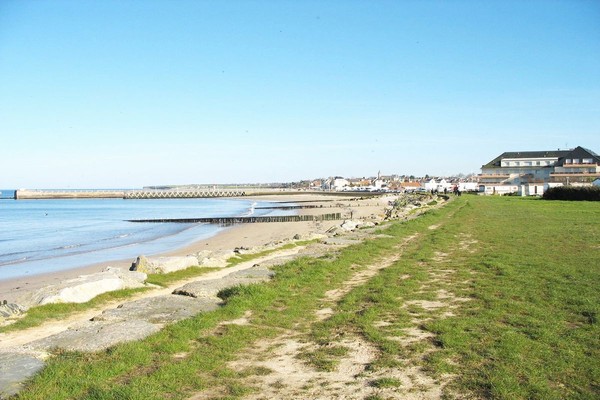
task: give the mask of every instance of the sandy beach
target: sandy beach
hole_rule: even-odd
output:
[[[320,222],[285,222],[241,224],[229,227],[216,235],[209,238],[195,242],[190,245],[155,256],[183,256],[205,250],[213,251],[232,250],[238,247],[250,248],[280,242],[292,238],[296,235],[305,236],[312,234],[324,233],[332,227],[341,225],[342,221],[324,221]],[[261,196],[256,200],[279,202],[284,206],[309,204],[319,206],[315,208],[302,208],[295,210],[290,210],[290,213],[308,214],[341,213],[343,219],[378,219],[384,215],[384,209],[395,196],[391,195],[361,199],[357,197],[345,197],[325,195],[287,193],[283,195]],[[88,274],[99,272],[110,266],[128,269],[135,260],[129,259],[89,265],[82,259],[82,267],[46,274],[34,275],[21,278],[6,280],[0,280],[0,300],[6,300],[10,303],[27,293],[69,279]]]

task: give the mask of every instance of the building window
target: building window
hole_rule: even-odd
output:
[[[540,166],[541,164],[540,160],[539,162],[538,160],[536,163],[537,166]]]
[[[572,160],[570,159],[566,159],[565,162],[565,164],[571,164],[572,162]]]
[[[573,164],[579,164],[579,159],[573,159]]]
[[[589,158],[585,158],[587,159],[583,159],[582,162],[584,164],[589,164],[593,163],[593,159]]]

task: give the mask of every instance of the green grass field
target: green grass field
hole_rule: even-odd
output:
[[[385,374],[371,382],[373,388],[395,390],[403,385],[389,371],[400,370],[407,364],[420,366],[429,376],[447,384],[443,389],[445,398],[540,399],[595,399],[600,397],[600,203],[565,202],[509,197],[463,196],[412,221],[391,223],[382,228],[385,235],[345,249],[336,258],[299,259],[278,268],[276,277],[269,283],[224,291],[225,307],[173,325],[143,341],[121,345],[97,354],[59,353],[18,397],[25,399],[185,399],[202,390],[219,388],[217,398],[241,398],[257,389],[248,383],[248,376],[271,373],[262,367],[240,372],[230,369],[227,364],[258,339],[274,338],[284,330],[294,329],[316,345],[316,350],[302,354],[302,360],[316,369],[330,371],[347,352],[336,340],[345,335],[358,335],[380,351],[367,369]],[[322,306],[327,291],[343,286],[354,275],[381,259],[398,258],[361,285],[352,288],[335,303],[332,317],[318,322],[313,313]],[[426,339],[405,345],[399,340],[414,326],[428,335]],[[218,325],[223,321],[238,318],[251,310],[252,325]]]

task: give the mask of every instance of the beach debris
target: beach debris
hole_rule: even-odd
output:
[[[233,250],[235,254],[248,254],[251,250],[252,249],[244,246],[239,246],[241,247],[237,247]]]
[[[9,318],[18,317],[22,315],[27,311],[25,307],[15,303],[8,303],[5,299],[0,306],[0,323],[4,322],[4,320]]]
[[[140,255],[132,265],[129,271],[138,271],[148,273],[163,274],[186,269],[192,266],[199,266],[198,258],[194,256],[172,257],[154,257],[150,258],[143,255]]]

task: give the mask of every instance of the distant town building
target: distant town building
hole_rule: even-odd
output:
[[[373,181],[371,186],[376,190],[382,190],[388,187],[387,183],[388,182],[380,177],[379,177]]]
[[[405,181],[400,184],[400,187],[405,191],[410,192],[417,191],[422,188],[421,184],[419,182],[415,181]]]
[[[334,178],[331,184],[331,190],[340,191],[342,190],[349,185],[349,181],[341,177],[337,177],[335,178]]]
[[[377,178],[379,179],[389,183],[394,182],[399,182],[400,180],[400,176],[395,174],[393,175],[381,175]]]
[[[429,191],[433,191],[437,190],[437,185],[438,185],[435,179],[433,178],[432,178],[424,184],[424,188]]]
[[[458,189],[462,192],[477,192],[479,189],[479,184],[476,182],[459,182],[457,183]]]
[[[516,193],[524,196],[529,195],[542,195],[545,189],[554,186],[571,185],[590,186],[595,179],[600,178],[600,156],[590,150],[580,147],[567,150],[514,152],[505,152],[481,167],[479,178],[480,191],[486,194],[503,194]]]

